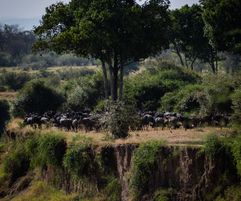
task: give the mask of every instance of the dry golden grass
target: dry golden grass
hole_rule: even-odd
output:
[[[103,132],[96,133],[95,131],[85,133],[87,132],[81,130],[77,132],[73,132],[61,130],[57,128],[48,128],[44,127],[41,129],[35,129],[29,126],[23,127],[21,126],[22,120],[20,119],[15,119],[8,124],[8,130],[13,132],[17,135],[27,135],[36,132],[40,134],[46,134],[50,133],[59,134],[65,136],[67,142],[71,142],[74,138],[76,142],[80,141],[81,142],[84,140],[90,142],[94,145],[123,144],[137,144],[150,141],[157,140],[161,140],[166,142],[169,144],[201,145],[209,134],[214,134],[222,136],[227,136],[231,131],[230,129],[226,128],[223,129],[219,128],[210,127],[200,128],[193,129],[185,131],[184,129],[179,129],[171,131],[167,129],[161,130],[162,129],[157,130],[151,129],[144,131],[134,131],[130,132],[130,136],[125,139],[113,139]]]
[[[97,65],[91,65],[93,66],[89,65],[91,66],[58,66],[50,67],[46,68],[46,71],[50,72],[54,72],[59,70],[63,71],[72,69],[73,70],[81,70],[83,69],[96,70]],[[3,73],[8,72],[12,72],[16,73],[25,72],[32,74],[38,73],[40,71],[38,70],[33,70],[25,71],[23,68],[19,67],[0,67],[0,74]]]
[[[15,98],[17,94],[17,92],[0,92],[0,101],[2,99],[11,100],[15,99]]]

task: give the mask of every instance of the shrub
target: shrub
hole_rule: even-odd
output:
[[[66,143],[64,138],[58,135],[47,133],[42,136],[38,135],[31,136],[26,139],[20,140],[15,142],[9,146],[9,152],[7,153],[3,163],[4,169],[4,173],[9,179],[11,183],[15,182],[18,178],[25,175],[29,170],[37,167],[44,168],[48,166],[62,167],[63,160],[66,150]]]
[[[44,167],[48,165],[56,166],[57,167],[61,167],[63,162],[63,160],[67,147],[66,141],[65,141],[64,137],[57,135],[50,134],[50,135],[47,134],[45,135],[37,138],[37,147],[35,155],[32,155],[32,160],[33,158],[32,164],[35,166],[39,166]],[[32,147],[32,150],[34,150],[33,143],[29,143],[29,147]]]
[[[66,105],[68,109],[69,108],[73,110],[82,110],[88,108],[93,109],[99,100],[103,98],[103,82],[100,74],[97,74],[93,76],[88,76],[80,78],[77,83],[75,83],[72,87],[67,93],[67,101]]]
[[[0,137],[1,135],[4,131],[7,121],[10,119],[9,106],[8,102],[4,100],[0,100]]]
[[[241,187],[240,185],[238,186],[232,186],[227,188],[223,194],[223,195],[218,196],[215,200],[216,201],[240,201],[241,199]]]
[[[163,142],[150,142],[148,143],[141,144],[139,148],[134,152],[132,168],[131,172],[132,172],[131,182],[131,186],[134,192],[135,196],[136,199],[139,200],[140,196],[148,192],[149,186],[149,180],[150,182],[156,165],[156,161],[159,154],[163,146]]]
[[[104,129],[111,133],[114,138],[125,138],[128,136],[129,128],[130,127],[134,126],[135,122],[138,118],[135,110],[133,106],[129,105],[124,104],[126,103],[121,102],[117,102],[111,103],[110,101],[108,108],[108,113],[102,117],[102,125]]]
[[[63,104],[64,100],[63,96],[54,90],[46,86],[45,86],[44,82],[40,81],[35,81],[26,85],[20,92],[17,98],[14,103],[14,112],[15,116],[20,116],[24,114],[31,113],[40,113],[40,114],[51,110],[56,111]]]
[[[14,183],[19,177],[24,176],[27,172],[30,166],[30,159],[25,150],[18,146],[16,149],[10,151],[12,151],[12,152],[8,154],[4,161],[3,166],[4,164],[4,172],[8,175],[10,179],[10,183]]]
[[[106,196],[106,201],[121,201],[121,186],[119,180],[116,178],[111,178],[104,190],[104,192]]]
[[[212,135],[207,136],[206,142],[205,142],[204,146],[204,150],[206,154],[212,158],[213,158],[219,154],[223,149],[225,145],[224,144],[218,136],[216,135],[210,134]]]
[[[0,76],[0,84],[4,86],[7,86],[8,88],[13,90],[16,91],[22,88],[27,82],[31,80],[31,76],[27,73],[21,72],[23,73],[7,72]]]
[[[234,94],[232,96],[232,100],[233,106],[232,106],[234,113],[233,111],[232,118],[232,125],[234,129],[239,130],[241,129],[241,90],[239,89],[240,90],[236,90]]]
[[[93,177],[95,172],[96,172],[96,165],[94,160],[94,156],[92,152],[91,147],[89,147],[85,144],[76,145],[78,144],[74,145],[73,145],[68,148],[64,158],[64,166],[70,173],[75,179],[84,178]]]
[[[196,74],[188,72],[179,67],[171,66],[173,67],[162,68],[154,67],[147,70],[143,70],[134,74],[129,76],[125,81],[125,99],[133,102],[137,104],[138,109],[143,110],[155,110],[160,107],[160,100],[166,93],[176,91],[183,86],[191,83],[193,84],[199,82],[200,78]]]
[[[241,178],[241,136],[240,136],[236,138],[235,139],[232,145],[232,152],[235,162],[238,173]]]
[[[157,191],[156,191],[154,195],[153,201],[169,201],[170,199],[169,198],[169,194],[168,190],[161,189]]]

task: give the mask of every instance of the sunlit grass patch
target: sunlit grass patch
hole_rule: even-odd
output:
[[[48,185],[44,182],[43,182],[37,181],[39,182],[33,182],[31,186],[25,191],[21,193],[11,200],[14,201],[72,201],[76,200],[77,195],[75,194],[66,195],[66,193],[60,190],[58,190]]]

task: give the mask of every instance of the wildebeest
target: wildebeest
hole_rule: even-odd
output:
[[[165,128],[169,128],[171,132],[175,129],[182,127],[186,130],[194,128],[203,125],[223,126],[227,126],[229,122],[230,118],[228,115],[217,114],[215,115],[208,115],[203,117],[193,116],[188,117],[183,115],[179,113],[169,112],[161,112],[149,111],[147,112],[139,112],[136,116],[138,124],[134,129],[140,129],[145,130],[149,128],[154,128],[156,129],[161,128],[162,130]],[[85,130],[87,132],[94,130],[97,131],[104,127],[102,119],[106,114],[101,112],[97,113],[92,113],[89,111],[82,111],[74,112],[76,111],[59,112],[55,112],[51,111],[43,114],[30,114],[25,117],[24,121],[24,125],[29,125],[35,128],[41,128],[43,125],[52,126],[71,131],[71,130],[76,132],[81,129]]]

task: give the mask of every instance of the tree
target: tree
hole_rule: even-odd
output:
[[[209,38],[211,46],[220,51],[228,51],[241,54],[241,11],[240,13],[241,7],[241,0],[201,0],[201,4],[203,5],[203,16],[205,23],[205,35]]]
[[[33,44],[35,40],[35,37],[33,33],[29,31],[23,31],[16,25],[4,25],[4,26],[0,24],[0,62],[1,66],[5,66],[16,65],[20,63],[23,56],[29,53],[30,53]]]
[[[108,89],[108,84],[110,81],[111,97],[115,101],[122,98],[123,90],[123,70],[124,66],[132,62],[156,53],[162,50],[162,48],[168,46],[167,33],[169,22],[168,8],[169,6],[169,0],[151,0],[140,6],[135,0],[73,0],[68,4],[58,3],[52,5],[46,9],[46,13],[42,19],[41,25],[36,28],[35,32],[39,37],[38,41],[35,46],[36,49],[41,50],[49,49],[59,52],[73,52],[78,55],[90,56],[101,60],[105,86],[106,96],[109,94]]]
[[[195,4],[190,7],[187,4],[179,9],[172,11],[171,16],[172,20],[171,39],[172,45],[173,43],[174,50],[178,56],[182,65],[192,69],[194,68],[194,64],[197,59],[199,59],[210,64],[211,68],[214,73],[217,71],[216,62],[217,57],[216,52],[209,43],[208,38],[204,36],[204,28],[205,24],[202,18],[202,9],[200,5]]]

